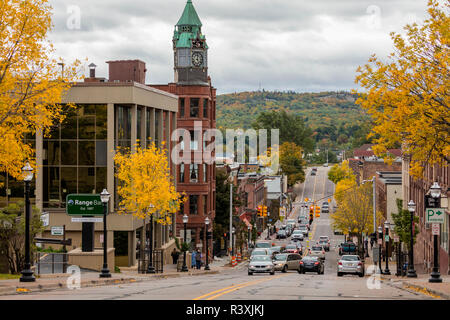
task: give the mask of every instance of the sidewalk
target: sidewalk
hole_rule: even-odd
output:
[[[136,270],[124,271],[120,273],[111,273],[111,278],[99,278],[99,272],[89,272],[81,273],[80,287],[90,287],[121,284],[137,282],[149,281],[174,277],[179,277],[212,274],[216,274],[223,270],[230,269],[224,264],[228,264],[228,260],[224,260],[211,262],[209,266],[211,270],[204,270],[204,266],[200,270],[189,268],[189,272],[177,272],[176,265],[172,264],[168,265],[164,265],[164,273],[148,274],[139,274]],[[41,292],[60,289],[69,289],[68,284],[69,277],[75,278],[68,274],[50,274],[48,275],[42,275],[33,282],[21,282],[17,279],[0,280],[0,295],[9,295],[22,294],[32,292]]]
[[[441,275],[442,283],[429,283],[430,274],[417,274],[417,278],[409,278],[405,276],[396,276],[397,266],[395,261],[388,261],[389,268],[391,275],[381,275],[381,281],[388,281],[393,284],[400,284],[404,289],[411,290],[424,294],[429,295],[435,298],[440,298],[450,300],[450,275]],[[371,257],[365,259],[366,270],[369,265],[373,265],[373,261]],[[382,261],[381,265],[384,272],[386,263],[386,261]],[[378,263],[376,270],[379,270]],[[371,275],[366,274],[367,277]]]

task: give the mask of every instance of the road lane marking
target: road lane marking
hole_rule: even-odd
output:
[[[261,283],[276,279],[287,276],[288,275],[279,275],[279,276],[272,277],[274,276],[264,278],[264,279],[248,282],[218,290],[215,291],[202,296],[194,299],[194,300],[198,300],[207,296],[210,296],[205,300],[212,300],[228,293],[238,290],[242,288]],[[214,294],[218,292],[221,292],[217,294]]]
[[[252,281],[239,284],[234,285],[217,290],[203,295],[193,299],[194,300],[198,300],[210,295],[226,290],[232,288],[238,287],[245,284],[250,284],[261,280],[252,280]]]

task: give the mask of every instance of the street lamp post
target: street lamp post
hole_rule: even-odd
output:
[[[430,283],[440,283],[442,282],[442,278],[440,277],[439,266],[439,254],[438,239],[438,235],[434,234],[436,235],[433,235],[434,239],[434,258],[433,269],[430,275],[431,276],[429,280]],[[433,186],[430,189],[431,196],[436,200],[439,200],[441,196],[441,188],[437,182],[434,182]]]
[[[416,278],[417,276],[416,272],[414,268],[414,252],[413,254],[414,247],[413,249],[414,243],[413,234],[414,218],[414,214],[416,207],[416,205],[413,200],[410,200],[408,204],[408,209],[411,214],[410,223],[411,221],[410,230],[410,250],[408,268],[407,277]]]
[[[382,274],[383,274],[382,270],[381,257],[381,252],[382,242],[383,231],[381,226],[379,226],[378,229],[378,239],[382,241],[378,241],[379,251],[379,273]]]
[[[206,255],[205,266],[204,270],[210,270],[209,263],[209,258],[208,245],[209,239],[208,234],[209,234],[208,230],[210,222],[209,218],[207,217],[205,218],[206,232]]]
[[[149,234],[150,232],[149,249],[149,262],[148,266],[147,271],[146,273],[150,273],[151,274],[155,273],[155,269],[153,265],[153,214],[152,210],[154,207],[153,203],[152,205],[151,203],[149,206],[151,212],[150,213],[150,227]]]
[[[387,221],[386,220],[384,225],[385,227],[385,253],[386,267],[383,274],[388,275],[392,274],[390,272],[388,263],[389,259],[389,229],[390,223]]]
[[[104,215],[103,216],[103,266],[100,274],[100,278],[110,278],[111,276],[110,272],[108,268],[107,257],[107,218],[106,220],[108,209],[108,204],[110,196],[110,195],[106,189],[103,189],[102,193],[100,195],[103,206]]]
[[[185,215],[183,215],[184,233],[184,243],[186,243],[186,236],[187,232],[186,228],[187,228],[188,217],[185,213]],[[187,272],[188,270],[186,263],[186,251],[184,251],[183,254],[183,265],[181,271],[183,272]]]
[[[22,275],[19,282],[35,282],[35,277],[31,269],[30,254],[30,193],[30,183],[33,178],[33,169],[28,162],[22,169],[23,175],[23,179],[25,183],[25,261],[24,270],[21,271]]]
[[[248,226],[248,240],[247,251],[250,247],[250,243],[251,239],[250,241],[251,237],[250,239],[251,231],[250,226]]]
[[[233,225],[232,229],[231,240],[232,249],[231,253],[232,257],[234,256],[235,252],[234,253],[235,248],[233,247],[235,247],[234,243],[235,237],[235,228]]]

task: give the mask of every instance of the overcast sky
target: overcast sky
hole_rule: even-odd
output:
[[[203,0],[192,0],[203,25],[202,30],[209,46],[209,72],[214,86],[222,93],[256,90],[260,87],[269,90],[294,90],[300,92],[315,92],[329,90],[349,90],[355,88],[354,80],[356,67],[365,63],[373,52],[382,57],[392,52],[392,42],[389,35],[391,31],[402,32],[405,24],[415,21],[420,22],[426,18],[427,0]],[[106,61],[122,59],[139,59],[144,61],[148,70],[146,82],[162,84],[173,81],[173,62],[172,39],[174,27],[182,13],[187,0],[49,0],[54,9],[54,28],[49,37],[55,46],[57,55],[63,57],[68,62],[76,58],[88,58],[88,64],[94,62],[97,66],[97,76],[108,77]]]

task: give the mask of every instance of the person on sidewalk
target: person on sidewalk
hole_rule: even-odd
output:
[[[176,248],[174,248],[172,253],[171,254],[173,260],[173,264],[177,264],[178,259],[179,255],[178,250],[177,252]]]
[[[199,271],[201,269],[202,255],[199,249],[198,248],[195,256],[196,266],[196,267]]]
[[[191,268],[195,268],[196,264],[196,250],[193,250],[191,256]]]

